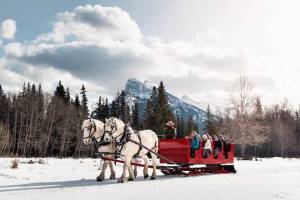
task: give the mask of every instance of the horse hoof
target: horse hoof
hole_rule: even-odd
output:
[[[134,178],[129,178],[128,181],[134,181]]]
[[[111,175],[110,178],[111,179],[115,179],[115,175]]]
[[[144,175],[144,179],[147,179],[149,176],[150,175]]]
[[[125,179],[121,178],[119,180],[118,178],[118,183],[125,183],[127,181]]]
[[[151,176],[151,180],[156,180],[156,177]]]
[[[98,182],[102,182],[104,179],[101,177],[97,177],[96,180]]]

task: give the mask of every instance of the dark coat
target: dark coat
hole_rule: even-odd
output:
[[[216,140],[218,141],[214,141],[214,148],[216,148],[221,151],[222,149],[223,144],[221,140]]]
[[[165,139],[174,139],[176,135],[176,129],[173,127],[167,126],[167,128],[165,130]]]
[[[221,140],[222,143],[224,148],[224,152],[227,152],[228,150],[227,144],[225,140]]]

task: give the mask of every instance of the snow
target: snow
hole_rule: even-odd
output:
[[[284,159],[280,158],[264,159],[261,161],[235,161],[235,167],[238,173],[234,174],[205,175],[192,177],[170,176],[164,176],[159,171],[157,180],[144,180],[142,176],[142,169],[139,169],[139,175],[136,181],[123,184],[116,183],[116,180],[107,180],[104,182],[96,182],[95,177],[100,173],[99,169],[99,160],[93,159],[55,159],[51,158],[45,159],[46,164],[27,164],[22,163],[31,159],[20,159],[20,163],[18,169],[10,169],[10,164],[11,158],[0,158],[0,200],[19,200],[28,199],[32,200],[59,199],[70,199],[75,200],[80,199],[97,200],[102,199],[117,200],[121,199],[142,200],[170,199],[191,200],[199,199],[204,200],[208,199],[233,200],[270,200],[277,199],[300,200],[300,159]],[[116,165],[117,176],[121,175],[121,165]]]

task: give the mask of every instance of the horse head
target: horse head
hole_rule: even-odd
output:
[[[109,142],[113,139],[115,139],[120,136],[121,136],[124,131],[124,129],[125,125],[123,121],[117,118],[113,117],[112,117],[108,119],[105,119],[106,123],[104,129],[104,140],[105,142]]]
[[[83,136],[83,140],[84,144],[89,144],[94,140],[99,140],[103,134],[104,130],[104,125],[101,121],[93,119],[90,118],[83,121],[82,126]]]

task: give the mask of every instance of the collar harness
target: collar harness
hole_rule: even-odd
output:
[[[139,145],[139,148],[137,152],[133,157],[136,158],[138,157],[143,147],[141,139],[140,134],[136,132],[135,134],[136,134],[139,140],[139,142],[137,142],[131,139],[131,137],[133,133],[127,130],[128,128],[127,124],[126,126],[125,124],[124,129],[118,136],[114,137],[112,135],[117,129],[116,125],[112,126],[112,130],[110,131],[105,131],[103,135],[106,133],[108,133],[111,137],[113,142],[116,146],[115,157],[116,158],[123,155],[121,153],[126,143],[127,144],[129,142]]]

